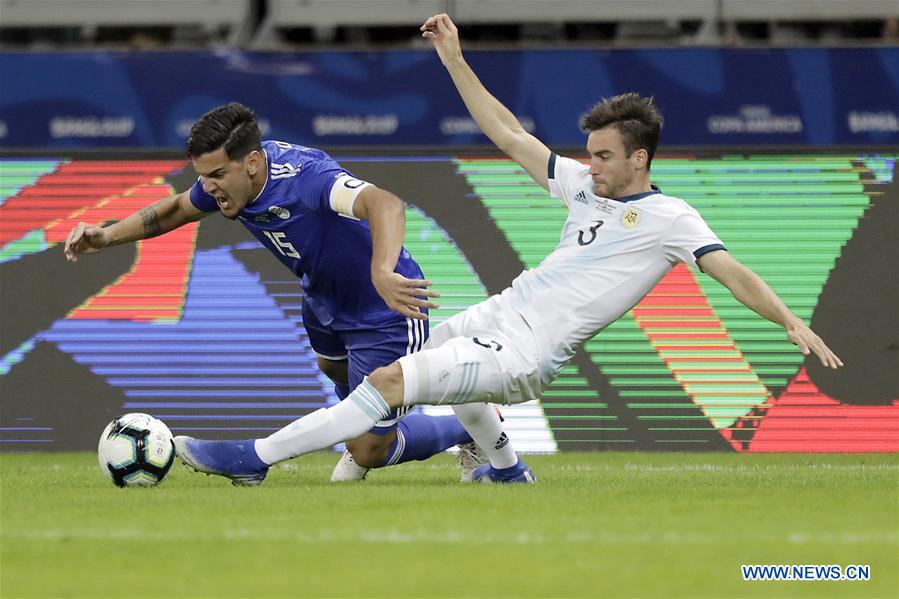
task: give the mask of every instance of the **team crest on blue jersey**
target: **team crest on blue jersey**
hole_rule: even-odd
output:
[[[283,220],[287,220],[290,216],[290,212],[286,209],[279,206],[272,206],[268,208],[268,212],[274,215]]]

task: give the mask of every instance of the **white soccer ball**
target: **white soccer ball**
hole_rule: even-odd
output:
[[[102,472],[117,486],[149,486],[159,484],[170,470],[175,458],[175,452],[172,433],[163,422],[149,415],[141,413],[127,413],[115,419],[107,425],[100,438],[98,448],[99,465]]]

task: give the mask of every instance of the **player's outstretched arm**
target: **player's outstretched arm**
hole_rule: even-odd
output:
[[[76,262],[78,254],[96,253],[107,247],[153,237],[166,233],[187,223],[199,220],[209,213],[197,210],[190,201],[189,192],[184,192],[160,200],[121,220],[106,227],[102,227],[80,221],[69,233],[64,246],[64,255],[69,262]]]
[[[548,163],[551,152],[542,142],[527,132],[513,114],[486,89],[464,59],[462,55],[457,28],[448,15],[442,14],[431,17],[421,26],[422,36],[431,40],[442,62],[447,69],[459,93],[472,116],[480,128],[495,145],[526,170],[535,181],[544,188],[548,190]]]
[[[786,329],[789,340],[799,347],[803,354],[814,353],[824,366],[835,369],[843,366],[843,362],[835,354],[799,317],[792,313],[780,298],[759,276],[736,260],[726,251],[720,250],[707,253],[699,258],[698,263],[701,269],[729,289],[736,299],[762,316]]]
[[[353,205],[353,213],[357,218],[368,220],[371,231],[372,245],[371,279],[376,291],[391,309],[409,318],[425,320],[429,317],[420,311],[423,306],[432,309],[439,307],[438,304],[423,298],[439,297],[439,293],[428,288],[433,283],[429,280],[408,279],[395,271],[405,235],[405,204],[394,194],[371,185],[360,192]]]

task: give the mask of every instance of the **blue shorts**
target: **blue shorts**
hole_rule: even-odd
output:
[[[402,357],[420,350],[429,336],[429,321],[415,320],[397,314],[395,320],[378,328],[365,328],[345,330],[334,330],[321,324],[311,309],[304,302],[303,311],[304,325],[313,351],[320,357],[335,361],[348,360],[348,369],[349,387],[351,391],[362,382],[364,378],[377,368],[388,365]],[[385,420],[379,421],[371,432],[382,435],[392,429],[396,422],[408,409],[402,407],[399,412],[395,409]]]

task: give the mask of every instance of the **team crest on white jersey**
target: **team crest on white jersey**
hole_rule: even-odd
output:
[[[623,214],[620,221],[622,226],[627,229],[632,229],[638,226],[642,215],[642,211],[636,208],[629,206]]]
[[[290,212],[286,209],[279,206],[272,206],[268,208],[268,212],[274,215],[283,220],[287,220],[290,216]]]
[[[295,176],[300,172],[302,165],[295,167],[289,163],[281,164],[271,162],[271,168],[270,170],[272,179],[282,179]]]

